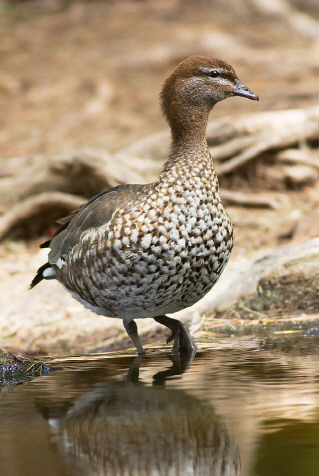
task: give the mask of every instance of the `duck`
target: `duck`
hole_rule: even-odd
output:
[[[188,327],[178,319],[167,316],[193,305],[211,290],[227,265],[233,245],[233,225],[221,201],[218,179],[207,143],[206,130],[210,112],[217,103],[228,98],[237,96],[253,100],[259,100],[259,96],[241,82],[232,66],[220,59],[196,55],[187,58],[179,63],[164,83],[160,96],[162,109],[171,131],[171,146],[169,155],[158,178],[150,184],[122,184],[99,193],[70,215],[60,221],[61,225],[49,240],[39,246],[50,249],[47,262],[39,268],[30,286],[32,288],[43,280],[57,279],[74,298],[99,315],[122,319],[124,328],[140,355],[145,352],[139,338],[136,319],[151,318],[169,329],[170,334],[165,342],[173,342],[172,352],[183,354],[196,353],[196,347]]]

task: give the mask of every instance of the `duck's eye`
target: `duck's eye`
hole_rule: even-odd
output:
[[[217,70],[213,70],[209,72],[209,76],[211,77],[215,77],[213,78],[220,76],[220,74]]]

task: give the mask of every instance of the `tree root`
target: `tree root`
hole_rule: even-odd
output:
[[[38,235],[42,233],[52,226],[57,219],[82,205],[85,200],[77,196],[58,192],[46,192],[30,197],[15,205],[6,213],[0,219],[0,240],[10,237],[27,239]]]

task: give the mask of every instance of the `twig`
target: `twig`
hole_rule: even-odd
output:
[[[234,204],[245,206],[279,209],[282,205],[281,201],[277,200],[272,196],[265,194],[257,193],[259,194],[240,192],[222,189],[221,194],[222,198],[225,203]]]

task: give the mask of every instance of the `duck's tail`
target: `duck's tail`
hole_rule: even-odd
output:
[[[56,278],[56,274],[50,263],[45,263],[45,264],[41,266],[38,270],[36,275],[32,281],[30,285],[30,289],[31,289],[38,284],[41,280],[46,279],[54,279]]]

